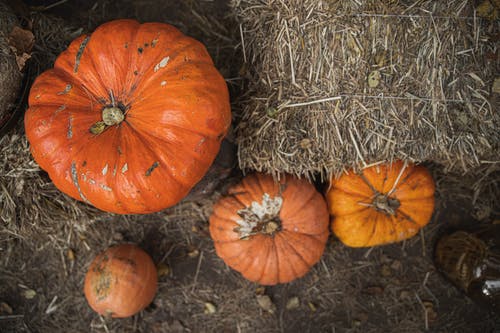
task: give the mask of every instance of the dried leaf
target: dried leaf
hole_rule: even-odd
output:
[[[275,312],[275,306],[268,295],[257,295],[257,301],[260,307],[264,310],[272,314]]]
[[[157,271],[158,277],[166,276],[170,274],[170,267],[163,263],[161,263],[157,265]]]
[[[384,291],[384,289],[382,287],[378,286],[370,286],[363,289],[362,292],[369,295],[378,295],[383,293]]]
[[[302,140],[301,140],[299,144],[299,146],[303,149],[308,149],[312,147],[312,141],[310,139],[306,138]]]
[[[391,276],[392,273],[391,270],[390,266],[386,265],[383,265],[381,268],[381,275],[385,277],[387,277]]]
[[[10,47],[16,56],[16,61],[20,72],[25,66],[26,61],[31,57],[31,51],[33,47],[34,43],[34,36],[32,32],[28,30],[23,29],[19,27],[15,26],[12,30],[9,36],[9,43]]]
[[[69,261],[74,261],[75,259],[74,251],[72,249],[68,249],[67,252],[67,257]]]
[[[22,294],[23,294],[23,296],[27,299],[33,299],[37,294],[35,290],[29,289],[25,289],[27,290],[24,290]]]
[[[11,315],[13,314],[13,311],[9,304],[8,304],[4,302],[0,302],[0,314],[4,314]]]
[[[485,0],[476,8],[477,14],[480,17],[486,18],[493,21],[493,20],[497,20],[499,18],[500,4],[500,0]]]
[[[316,312],[317,308],[315,304],[311,302],[308,302],[308,306],[311,312]]]
[[[257,295],[264,295],[265,293],[265,289],[266,291],[265,287],[261,286],[260,286],[256,288],[255,293]]]
[[[381,76],[380,72],[377,70],[373,71],[368,75],[368,83],[369,87],[374,88],[378,86],[380,82]]]
[[[500,94],[500,77],[497,77],[494,81],[492,88],[492,92],[495,93],[496,93]]]
[[[200,253],[198,249],[193,249],[188,252],[188,256],[191,258],[195,258],[199,256],[199,252]]]
[[[400,299],[403,300],[410,299],[411,297],[411,293],[409,291],[405,290],[401,291],[401,292],[399,296]]]
[[[400,271],[402,269],[402,265],[401,261],[397,260],[395,260],[391,263],[390,268],[395,271]]]
[[[9,44],[15,51],[16,55],[20,56],[24,54],[30,54],[34,44],[35,40],[33,33],[31,31],[23,29],[15,25],[9,35]]]
[[[21,54],[23,55],[17,56],[16,54],[16,62],[20,71],[22,71],[25,66],[27,59],[28,61],[31,57],[31,55],[26,53]]]
[[[207,302],[203,305],[205,305],[204,313],[207,314],[212,314],[216,312],[217,310],[216,306],[213,303]]]
[[[286,308],[287,310],[291,310],[296,309],[300,306],[300,302],[298,296],[297,298],[296,296],[291,298],[287,301]]]

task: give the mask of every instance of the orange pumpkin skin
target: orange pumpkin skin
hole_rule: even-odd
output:
[[[306,274],[322,255],[329,235],[328,227],[329,219],[326,203],[323,198],[310,183],[287,175],[277,184],[271,176],[257,173],[244,178],[241,183],[230,188],[227,195],[219,200],[214,206],[210,221],[210,233],[214,243],[217,255],[222,258],[227,265],[239,272],[247,279],[265,285],[272,285],[289,282]]]
[[[133,20],[116,20],[100,26],[90,35],[78,37],[58,58],[53,68],[41,74],[31,87],[28,110],[25,115],[25,128],[33,157],[61,191],[76,199],[89,203],[102,210],[122,214],[155,212],[177,204],[203,176],[214,160],[231,121],[231,115],[227,85],[202,44],[167,24],[151,23],[140,24]]]
[[[154,297],[157,289],[157,270],[150,256],[140,248],[132,244],[121,244],[107,249],[96,257],[89,267],[85,279],[84,290],[85,296],[91,308],[96,312],[102,315],[110,316],[116,318],[122,318],[131,316],[142,310],[150,304]]]
[[[433,213],[435,201],[434,197],[435,187],[432,177],[426,167],[410,164],[406,165],[401,161],[396,161],[391,164],[375,166],[364,169],[359,175],[352,171],[343,175],[337,179],[332,179],[327,195],[327,201],[330,213],[332,215],[331,226],[333,232],[344,244],[351,247],[367,247],[397,242],[413,236],[430,221]]]

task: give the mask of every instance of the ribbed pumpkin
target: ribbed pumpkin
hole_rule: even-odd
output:
[[[85,296],[91,308],[98,313],[102,315],[118,318],[122,318],[131,316],[148,306],[154,298],[157,288],[157,270],[152,260],[149,255],[136,245],[130,244],[122,244],[110,248],[98,255],[93,261],[89,267],[85,279],[84,290]]]
[[[231,118],[228,90],[224,80],[215,67],[204,46],[168,24],[158,23],[140,24],[133,20],[116,20],[98,27],[92,34],[79,37],[58,57],[53,68],[40,75],[34,83],[30,92],[28,109],[25,116],[25,126],[33,157],[60,190],[74,198],[87,202],[105,211],[120,213],[148,213],[160,210],[179,202],[203,176],[213,161],[230,124]]]
[[[275,182],[271,176],[258,173],[244,177],[241,183],[230,188],[227,195],[219,200],[214,206],[210,221],[210,232],[218,256],[222,258],[227,265],[239,272],[247,279],[265,285],[270,285],[289,282],[306,274],[322,255],[329,234],[328,227],[328,212],[325,201],[312,185],[305,180],[300,180],[288,175],[279,182]]]
[[[334,233],[344,244],[353,247],[366,247],[397,242],[412,237],[424,226],[430,221],[434,208],[434,198],[435,186],[431,175],[425,167],[406,164],[401,161],[396,161],[391,164],[373,166],[365,169],[358,173],[351,171],[342,175],[337,179],[332,179],[327,195],[327,200],[332,218],[331,226]]]

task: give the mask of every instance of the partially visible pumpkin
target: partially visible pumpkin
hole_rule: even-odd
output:
[[[366,247],[397,242],[412,237],[430,221],[434,208],[434,198],[435,186],[431,175],[425,167],[397,161],[391,164],[373,166],[365,169],[358,173],[351,171],[342,175],[337,179],[332,179],[327,194],[327,200],[332,217],[331,224],[332,230],[337,237],[345,244],[352,247]]]
[[[160,23],[141,24],[133,20],[117,20],[100,25],[92,34],[77,37],[57,59],[53,68],[41,74],[31,88],[25,122],[26,133],[34,159],[49,175],[56,187],[73,198],[89,203],[102,210],[122,214],[155,212],[178,203],[204,175],[214,160],[231,121],[231,116],[227,84],[215,67],[205,47],[199,42],[184,35],[171,25]]]
[[[265,285],[272,285],[289,282],[305,275],[320,258],[323,253],[328,236],[328,211],[324,199],[309,182],[288,175],[276,183],[271,176],[258,173],[244,178],[241,183],[230,188],[227,195],[219,200],[214,206],[210,221],[210,233],[214,243],[217,255],[222,258],[227,265],[239,272],[247,279]]]
[[[122,318],[131,316],[142,310],[150,304],[154,297],[157,289],[157,270],[150,256],[136,245],[130,244],[123,244],[111,247],[98,255],[93,261],[89,267],[85,279],[84,290],[85,296],[91,308],[99,314],[116,318]]]

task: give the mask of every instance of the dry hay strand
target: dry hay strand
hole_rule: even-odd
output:
[[[458,207],[468,207],[470,216],[474,219],[480,221],[488,221],[500,217],[500,207],[498,204],[498,198],[500,198],[500,164],[497,163],[493,164],[484,164],[473,169],[469,173],[451,172],[447,172],[439,165],[429,165],[436,183],[437,196],[445,210],[448,205]]]
[[[33,32],[35,36],[35,43],[32,54],[31,65],[35,67],[34,73],[37,75],[53,66],[55,60],[59,54],[67,48],[71,41],[83,33],[83,29],[75,27],[64,20],[58,17],[43,13],[43,12],[34,11],[30,13],[30,18]]]
[[[499,67],[498,46],[499,21],[478,17],[471,2],[464,0],[440,1],[400,1],[270,0],[232,0],[233,5],[241,25],[241,45],[251,76],[248,93],[244,101],[242,119],[237,130],[240,166],[244,169],[254,169],[275,174],[284,172],[310,177],[319,173],[322,178],[346,169],[399,159],[418,162],[431,161],[441,164],[447,170],[467,171],[484,163],[499,163],[499,141],[500,115],[495,109],[498,104],[498,94],[492,93],[492,86]]]
[[[60,223],[76,223],[82,227],[88,222],[92,221],[95,217],[105,215],[94,208],[76,201],[60,192],[52,183],[46,173],[41,170],[33,160],[29,151],[28,143],[24,135],[19,130],[0,138],[0,231],[5,231],[19,238],[27,239],[45,232],[46,228],[52,228]]]

